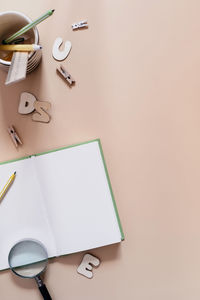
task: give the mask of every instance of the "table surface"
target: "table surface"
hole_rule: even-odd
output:
[[[98,1],[84,0],[53,1],[47,0],[30,2],[22,0],[1,2],[1,11],[12,10],[22,11],[33,19],[49,9],[55,8],[55,14],[39,25],[40,41],[43,47],[43,59],[39,67],[23,81],[9,87],[4,86],[6,74],[0,70],[0,161],[11,159],[97,138],[101,140],[113,189],[126,238],[121,244],[93,250],[90,252],[100,258],[101,264],[94,272],[94,278],[90,280],[76,273],[76,269],[82,258],[83,252],[52,260],[45,275],[45,281],[54,299],[89,300],[115,299],[138,300],[200,300],[200,191],[199,187],[200,169],[200,41],[199,1],[176,0],[160,1],[128,0],[104,0]],[[14,277],[9,270],[0,274],[0,296],[2,300],[22,299],[41,299],[34,281]],[[50,101],[52,105],[50,113],[52,118],[50,124],[34,123],[29,115],[22,116],[17,112],[20,94],[24,91],[32,92],[40,101]],[[72,51],[63,64],[76,80],[76,85],[71,88],[56,74],[56,67],[60,64],[51,57],[53,41],[59,36],[72,42]],[[7,126],[14,123],[24,145],[16,151],[7,132]],[[84,19],[88,19],[89,29],[72,31],[71,24]]]

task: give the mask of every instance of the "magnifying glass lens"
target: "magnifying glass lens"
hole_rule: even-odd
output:
[[[8,258],[10,267],[14,273],[18,275],[19,276],[29,278],[33,278],[40,274],[46,267],[48,260],[48,256],[45,248],[39,243],[35,241],[31,240],[25,240],[16,244],[11,250]]]

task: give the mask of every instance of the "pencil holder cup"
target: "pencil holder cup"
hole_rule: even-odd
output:
[[[20,12],[14,11],[5,11],[7,12],[0,13],[0,44],[1,44],[3,40],[7,38],[32,21],[29,17]],[[27,70],[27,74],[33,71],[39,64],[41,60],[42,54],[41,50],[37,50],[39,51],[30,52],[28,56]],[[38,44],[39,42],[39,34],[36,26],[28,31],[24,34],[23,35],[25,44]],[[9,60],[8,53],[9,52],[1,51],[0,52],[0,68],[6,71],[8,71],[9,68],[11,64],[11,57]]]

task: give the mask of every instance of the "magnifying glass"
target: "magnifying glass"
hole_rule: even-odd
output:
[[[52,299],[45,285],[41,279],[40,275],[46,268],[48,261],[48,255],[46,250],[42,243],[38,241],[30,239],[27,239],[17,242],[11,249],[9,253],[8,260],[9,265],[11,270],[18,276],[24,278],[34,278],[36,281],[39,289],[42,295],[44,300],[52,300]]]

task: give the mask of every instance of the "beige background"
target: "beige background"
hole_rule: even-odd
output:
[[[43,60],[39,68],[24,81],[11,87],[4,87],[5,74],[0,71],[0,160],[2,161],[96,138],[101,139],[108,168],[126,239],[121,245],[116,245],[90,251],[100,258],[102,262],[99,268],[94,271],[94,278],[89,280],[77,274],[76,269],[84,254],[80,253],[57,259],[50,263],[45,279],[53,298],[57,300],[100,300],[104,299],[127,300],[199,300],[200,296],[200,154],[200,22],[199,15],[200,1],[174,0],[163,1],[149,0],[101,0],[33,1],[1,1],[1,11],[10,10],[21,10],[33,19],[50,8],[56,9],[53,16],[38,26],[43,47]],[[15,277],[8,271],[0,273],[0,298],[4,300],[21,299],[41,299],[34,281],[23,280]],[[49,124],[33,123],[30,116],[20,116],[17,112],[20,93],[24,91],[32,92],[40,100],[46,100],[52,103],[51,115],[52,119]],[[53,42],[58,35],[72,42],[72,50],[64,65],[76,80],[76,85],[70,89],[67,85],[56,73],[57,62],[51,56]],[[7,132],[7,126],[14,123],[24,143],[23,147],[16,151]],[[88,29],[75,32],[71,31],[71,24],[87,18],[89,25]]]

